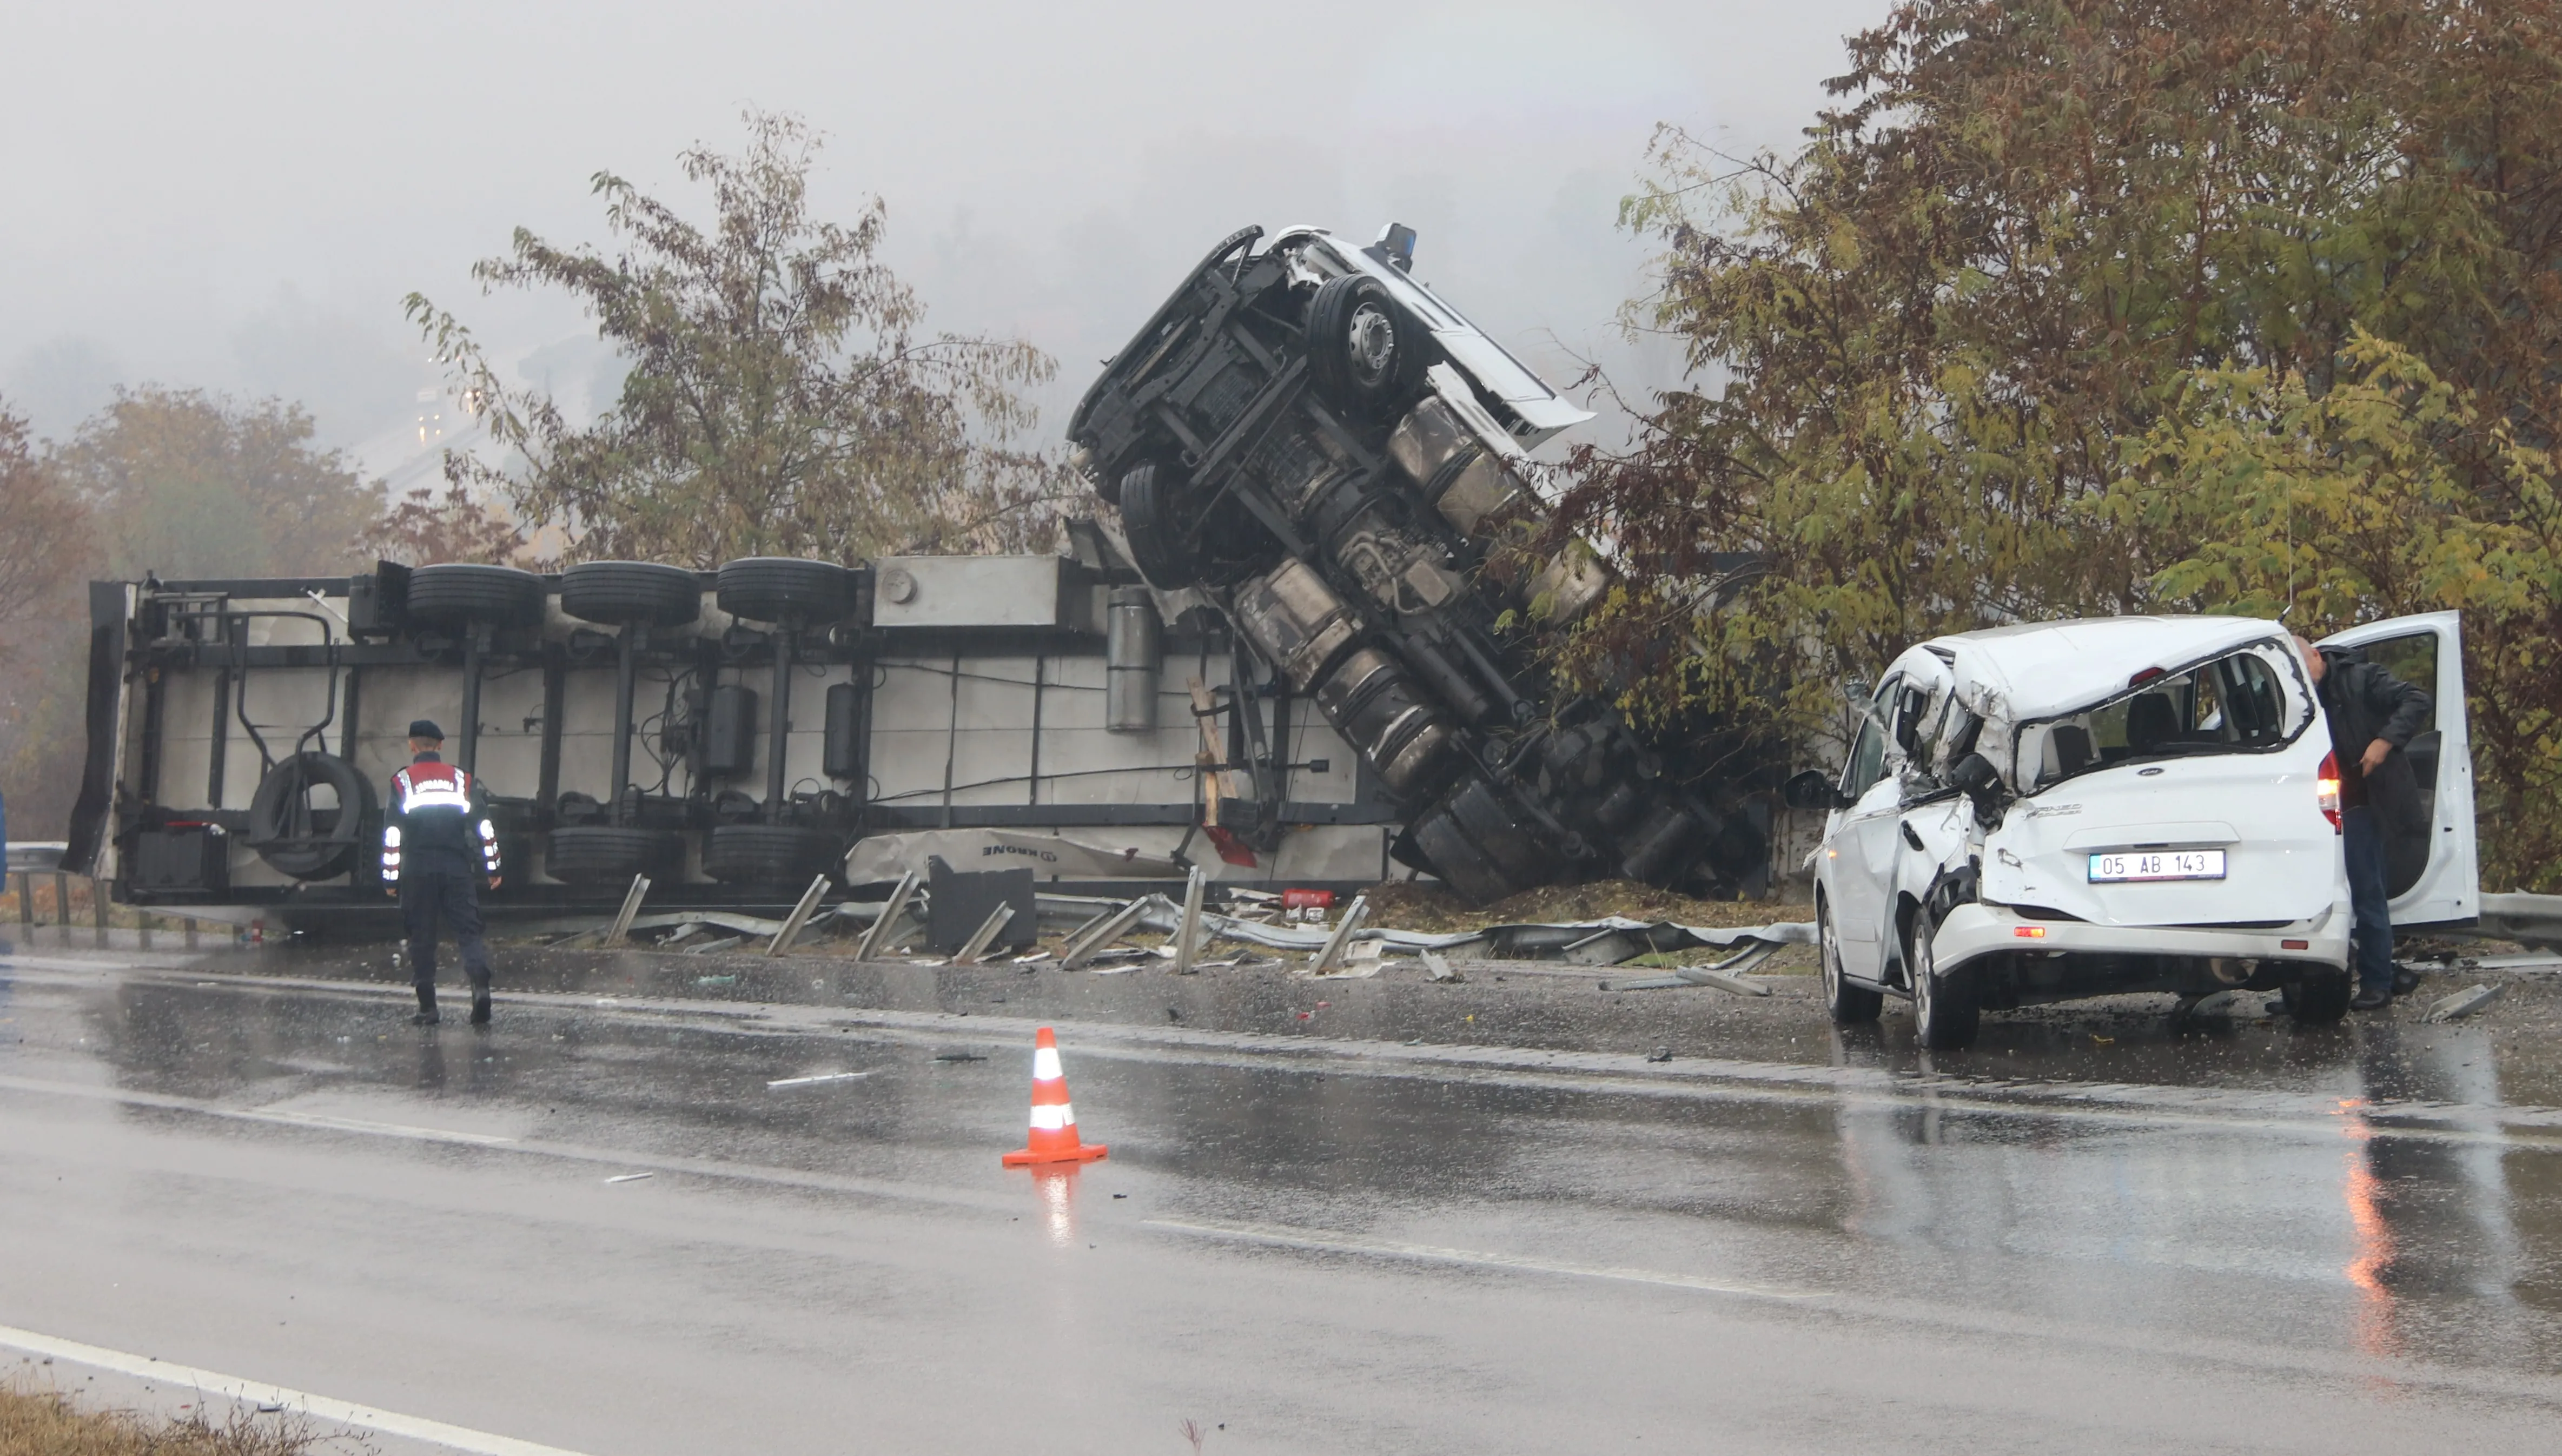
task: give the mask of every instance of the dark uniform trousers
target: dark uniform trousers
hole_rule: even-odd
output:
[[[432,992],[436,977],[440,921],[451,930],[474,997],[488,993],[491,975],[477,899],[478,888],[487,873],[460,856],[414,850],[401,873],[399,887],[414,985],[424,997]]]

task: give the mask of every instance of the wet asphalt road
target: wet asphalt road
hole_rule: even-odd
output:
[[[2262,1024],[2129,1046],[2095,1073],[2085,1029],[1995,1024],[1964,1066],[1924,1069],[1896,1010],[1878,1032],[1833,1034],[1804,998],[1780,999],[1659,1063],[1550,1007],[1537,1051],[1422,1038],[1392,988],[1272,984],[1151,1023],[1166,978],[1037,978],[962,1016],[930,977],[767,1002],[651,997],[649,981],[566,975],[505,1001],[494,1031],[399,1025],[405,992],[336,970],[35,949],[0,963],[0,1323],[600,1456],[742,1451],[1188,1452],[1187,1418],[1208,1452],[2537,1451],[2562,1446],[2562,1076],[2485,1027],[2362,1023],[2320,1034]],[[1001,1170],[1024,1130],[1030,1026],[1055,1014],[1081,1125],[1112,1158],[1059,1177]],[[1528,1011],[1477,974],[1464,993],[1489,1020]],[[1712,1005],[1682,993],[1645,1003],[1675,1023]],[[1088,987],[1121,1000],[1074,1017]]]

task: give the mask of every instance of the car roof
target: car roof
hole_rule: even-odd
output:
[[[1915,649],[1949,663],[1948,670],[1962,682],[1970,680],[2006,701],[2014,722],[2078,711],[2126,689],[2133,674],[2150,667],[2175,668],[2254,643],[2288,637],[2288,629],[2274,621],[2230,616],[2128,616],[2015,625],[1936,637]]]

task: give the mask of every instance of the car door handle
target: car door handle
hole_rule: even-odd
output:
[[[1908,820],[1900,825],[1903,838],[1914,850],[1925,850],[1925,845]]]

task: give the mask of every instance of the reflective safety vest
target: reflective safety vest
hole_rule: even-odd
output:
[[[475,803],[477,787],[470,775],[428,754],[394,774],[384,832],[382,871],[385,884],[398,884],[406,850],[412,863],[449,857],[434,851],[446,850],[465,868],[477,857],[488,877],[500,874],[500,855],[493,824]]]

